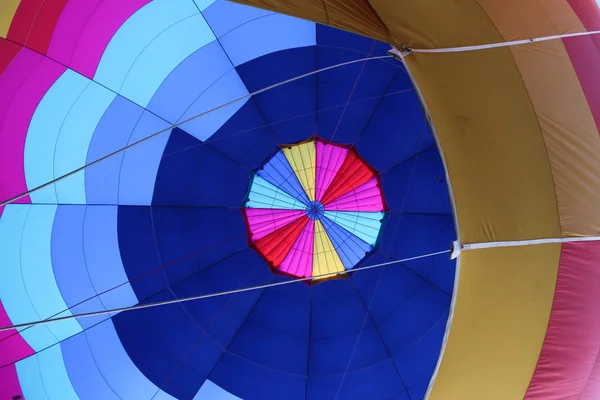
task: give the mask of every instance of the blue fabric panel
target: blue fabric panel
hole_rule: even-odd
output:
[[[257,8],[234,3],[223,0],[218,0],[202,13],[215,34],[219,38],[224,35],[242,25],[250,21],[259,20],[265,16],[274,14],[273,12]]]
[[[153,232],[152,211],[150,207],[119,206],[118,215],[118,234],[121,257],[125,271],[137,298],[141,301],[163,290],[167,285],[166,277],[160,269],[162,265],[157,250]]]
[[[387,351],[378,333],[374,328],[350,333],[318,340],[311,341],[310,345],[309,368],[308,373],[310,378],[328,375],[343,374],[370,367],[378,363],[390,360],[390,356]]]
[[[306,379],[304,375],[298,375],[281,372],[275,369],[267,368],[229,353],[225,353],[210,376],[211,380],[228,391],[245,400],[267,400],[272,399],[305,400]],[[252,341],[246,344],[248,347],[252,346]]]
[[[383,267],[370,273],[371,277],[367,280],[363,277],[365,281],[360,287],[360,293],[365,302],[371,303],[370,313],[376,325],[381,324],[399,307],[415,295],[427,285],[426,280],[417,275],[400,264],[392,264]]]
[[[309,204],[308,198],[297,177],[282,151],[280,151],[272,158],[257,173],[259,176],[294,197],[294,198],[307,205]]]
[[[403,161],[412,157],[416,153],[433,145],[434,141],[420,107],[418,99],[412,88],[409,77],[403,73],[397,73],[386,93],[397,93],[382,98],[360,138],[356,143],[356,148],[365,161],[380,171],[384,172]]]
[[[116,308],[136,304],[137,300],[130,283],[126,283],[128,279],[122,263],[117,235],[118,213],[118,206],[87,206],[83,230],[83,244],[86,260],[87,271],[96,293],[103,293],[98,297],[106,308]]]
[[[251,360],[258,365],[284,373],[299,375],[305,375],[309,347],[306,338],[308,331],[308,318],[305,318],[304,337],[296,335],[293,336],[279,329],[283,327],[290,329],[286,324],[290,317],[282,321],[271,320],[268,326],[259,325],[250,321],[243,325],[228,349],[229,352],[235,354],[244,359]],[[286,357],[280,356],[286,353]]]
[[[90,276],[87,267],[83,244],[83,229],[86,211],[86,206],[69,205],[71,206],[58,206],[53,226],[52,257],[54,276],[62,296],[71,313],[77,314],[105,309],[96,292],[90,280]],[[83,318],[78,320],[84,330],[107,318],[102,316]],[[81,301],[86,301],[78,305]]]
[[[254,176],[252,181],[250,193],[248,195],[248,200],[245,204],[245,208],[285,209],[290,210],[306,210],[306,205],[297,200],[290,195],[259,176]]]
[[[220,387],[209,380],[206,380],[198,392],[195,396],[193,400],[241,400],[241,399],[233,395]]]
[[[392,361],[381,363],[369,368],[347,374],[343,380],[341,375],[312,377],[308,380],[307,389],[307,399],[315,400],[320,399],[335,399],[333,398],[344,399],[360,400],[367,399],[388,399],[405,391]]]
[[[342,296],[333,297],[312,304],[311,327],[310,337],[313,341],[357,331],[374,328],[371,320],[367,315],[363,301],[356,292]]]
[[[96,365],[102,376],[110,387],[121,399],[140,398],[151,398],[158,390],[160,394],[154,398],[163,398],[168,397],[164,392],[160,392],[158,387],[148,380],[137,367],[127,353],[116,331],[112,321],[110,319],[93,327],[85,332],[86,340],[89,345],[89,349]],[[80,357],[78,353],[76,357]]]
[[[273,14],[256,19],[240,25],[219,38],[220,42],[235,66],[242,64],[265,55],[275,53],[279,51],[315,45],[316,41],[315,23],[280,14]]]
[[[433,327],[421,338],[396,356],[394,360],[397,367],[400,372],[407,387],[410,388],[423,382],[423,377],[431,377],[435,369],[439,356],[437,349],[441,348],[443,338],[445,331],[448,314],[446,312]]]
[[[305,140],[317,132],[316,118],[317,102],[316,94],[317,90],[316,77],[312,75],[290,83],[286,84],[257,95],[253,98],[277,140],[278,144],[290,144]],[[305,47],[300,49],[286,50],[264,56],[236,67],[239,74],[250,93],[269,86],[314,70],[316,63],[316,49],[312,47]]]
[[[197,50],[179,64],[161,84],[146,108],[172,123],[177,122],[197,98],[213,84],[231,70],[233,66],[218,41],[214,41]]]
[[[207,142],[213,147],[237,162],[245,166],[250,169],[255,169],[264,162],[279,149],[272,132],[257,107],[255,101],[249,101],[218,130]],[[252,148],[252,152],[247,150]]]
[[[205,331],[180,304],[172,305],[137,311],[128,315],[122,313],[112,318],[122,344],[128,354],[143,374],[156,385],[175,397],[181,399],[192,399],[200,387],[205,378],[201,371],[197,371],[185,361],[185,357],[191,357],[193,352],[202,351],[204,363],[215,363],[221,353],[221,348],[207,335]],[[165,291],[153,297],[151,301],[158,301],[174,299],[172,293]],[[144,335],[139,335],[138,326],[145,326]],[[160,363],[155,362],[159,358]]]
[[[248,318],[248,323],[275,329],[280,332],[307,342],[309,333],[308,329],[310,318],[310,302],[293,297],[270,289],[266,289],[253,309]],[[274,307],[275,303],[278,306]]]
[[[80,334],[72,337],[61,345],[65,364],[70,379],[77,394],[81,399],[100,400],[117,400],[119,397],[110,386],[103,376],[96,363],[92,354],[85,334]]]
[[[364,257],[367,252],[371,251],[373,247],[359,238],[325,217],[320,219],[325,229],[345,268],[350,269]]]
[[[444,169],[436,147],[433,145],[426,150],[414,157],[410,158],[394,167],[388,172],[382,175],[382,183],[388,206],[391,211],[409,213],[452,214],[448,193],[448,187],[446,181]]]
[[[400,259],[449,249],[451,243],[455,238],[453,221],[451,215],[408,214],[404,215],[390,214],[384,223],[380,250],[395,259]],[[454,260],[450,260],[446,253],[438,256],[405,262],[403,265],[429,280],[446,293],[452,293],[454,278],[455,264]]]
[[[151,203],[157,171],[166,144],[169,138],[169,132],[166,132],[151,139],[141,143],[125,151],[121,165],[119,184],[119,204],[142,205],[147,205]],[[168,128],[169,124],[165,121],[146,111],[141,116],[134,130],[130,133],[128,143],[132,143],[148,137],[153,134]]]
[[[443,319],[445,320],[450,307],[450,296],[444,293],[430,285],[423,285],[420,289],[401,304],[390,314],[386,320],[379,324],[379,330],[392,356],[396,356],[402,351],[406,349],[425,336],[433,326]],[[431,348],[431,351],[439,352],[439,348]],[[402,324],[397,322],[402,320]]]
[[[164,155],[161,160],[156,179],[153,202],[154,205],[170,205],[204,207],[238,207],[242,202],[248,189],[250,173],[241,166],[207,144],[203,143],[180,129],[175,128],[172,132]]]
[[[318,113],[319,134],[326,139],[342,143],[355,143],[372,117],[380,102],[380,96],[384,94],[390,86],[395,74],[402,73],[400,64],[388,60],[382,61],[378,60],[356,63],[320,73],[318,77],[319,86],[318,93],[319,115]],[[367,57],[345,46],[339,46],[329,44],[327,31],[319,34],[319,43],[322,47],[318,48],[318,68],[321,68]],[[383,54],[382,50],[375,47],[370,56]],[[369,49],[374,41],[369,40]]]
[[[134,103],[118,95],[109,106],[96,127],[88,149],[86,163],[90,163],[127,145],[128,139],[137,125],[144,110]],[[87,204],[118,204],[119,183],[123,152],[87,168],[85,173],[86,193]]]
[[[246,248],[222,259],[199,272],[175,284],[171,288],[174,294],[179,297],[185,297],[226,291],[266,284],[271,280],[272,274],[262,258],[257,255],[253,250]],[[227,347],[262,294],[262,290],[255,290],[233,295],[213,297],[183,304],[186,309],[209,333],[221,346]]]

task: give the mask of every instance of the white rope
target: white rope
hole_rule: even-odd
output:
[[[280,286],[317,279],[332,277],[339,275],[372,269],[394,264],[406,262],[419,259],[431,257],[452,252],[450,250],[440,251],[393,261],[361,267],[346,271],[329,273],[317,275],[311,277],[301,278],[285,281],[255,286],[233,290],[215,293],[193,296],[150,303],[90,312],[59,317],[0,327],[0,332],[14,329],[18,329],[33,326],[81,318],[99,316],[123,312],[188,302],[198,300],[229,295]]]
[[[67,178],[92,166],[142,143],[203,116],[223,108],[240,101],[262,93],[277,87],[326,71],[361,62],[391,58],[394,58],[388,54],[384,56],[379,56],[369,57],[353,60],[319,69],[282,81],[232,100],[206,111],[179,122],[119,149],[83,166],[45,183],[13,197],[0,202],[0,207],[22,198]]]
[[[575,37],[588,36],[600,34],[600,31],[588,31],[582,32],[555,35],[511,41],[478,45],[458,47],[433,49],[406,49],[411,52],[420,53],[441,53],[464,52],[481,50],[522,45],[536,42],[540,42]]]

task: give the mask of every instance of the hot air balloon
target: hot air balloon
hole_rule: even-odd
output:
[[[593,76],[600,63],[600,8],[593,0],[523,1],[387,2],[372,0],[241,0],[237,3],[220,0],[6,0],[0,8],[0,398],[13,399],[524,399],[596,399],[600,394],[599,244],[600,156],[598,84]]]

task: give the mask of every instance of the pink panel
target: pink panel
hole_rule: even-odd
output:
[[[15,365],[11,365],[0,369],[0,399],[12,399],[16,397],[14,396],[22,395],[22,393],[17,374]]]
[[[587,399],[600,399],[598,355],[600,348],[600,314],[598,310],[600,303],[600,242],[563,243],[554,300],[548,327],[539,360],[525,398],[530,400]]]
[[[116,32],[127,19],[150,0],[88,0],[84,1],[76,0],[71,0],[65,7],[56,27],[48,51],[48,55],[87,77],[92,79],[95,73],[100,60],[106,47]]]
[[[258,240],[264,237],[282,227],[305,215],[305,211],[293,210],[256,209],[249,208],[244,210],[252,235],[252,241]]]
[[[382,202],[382,197],[377,178],[374,177],[362,185],[333,201],[325,206],[325,210],[350,211],[362,211],[379,212],[384,211],[384,206]]]
[[[37,106],[44,95],[66,68],[49,59],[30,50],[23,48],[0,77],[0,144],[0,186],[5,199],[14,196],[27,190],[24,172],[24,149],[26,136],[30,121]],[[16,202],[27,203],[31,201],[26,197]]]
[[[320,201],[340,168],[348,153],[348,150],[337,146],[316,141],[316,200]]]
[[[33,350],[16,330],[11,330],[9,331],[4,331],[0,332],[0,366],[2,366],[19,360],[34,354]],[[0,326],[6,326],[13,325],[7,314],[1,302],[0,303]]]
[[[298,239],[294,244],[292,248],[280,266],[279,269],[284,272],[299,277],[308,277],[312,276],[313,253],[314,239],[314,221],[309,219]]]

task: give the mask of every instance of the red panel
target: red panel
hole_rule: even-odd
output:
[[[0,37],[0,76],[10,63],[16,56],[22,47],[14,43]]]
[[[529,400],[600,399],[598,355],[600,342],[600,242],[563,243],[561,255],[556,289],[549,323],[539,360],[525,398]]]
[[[347,156],[334,179],[323,197],[322,204],[326,204],[362,185],[375,176],[373,171],[359,158],[355,151],[351,151]]]
[[[306,215],[293,222],[277,230],[255,242],[254,245],[271,264],[276,267],[280,265],[283,261],[307,223],[309,219]]]
[[[36,0],[23,0],[18,9],[8,34],[8,38],[22,44],[35,51],[46,54],[55,27],[67,0],[54,0],[50,1]]]

